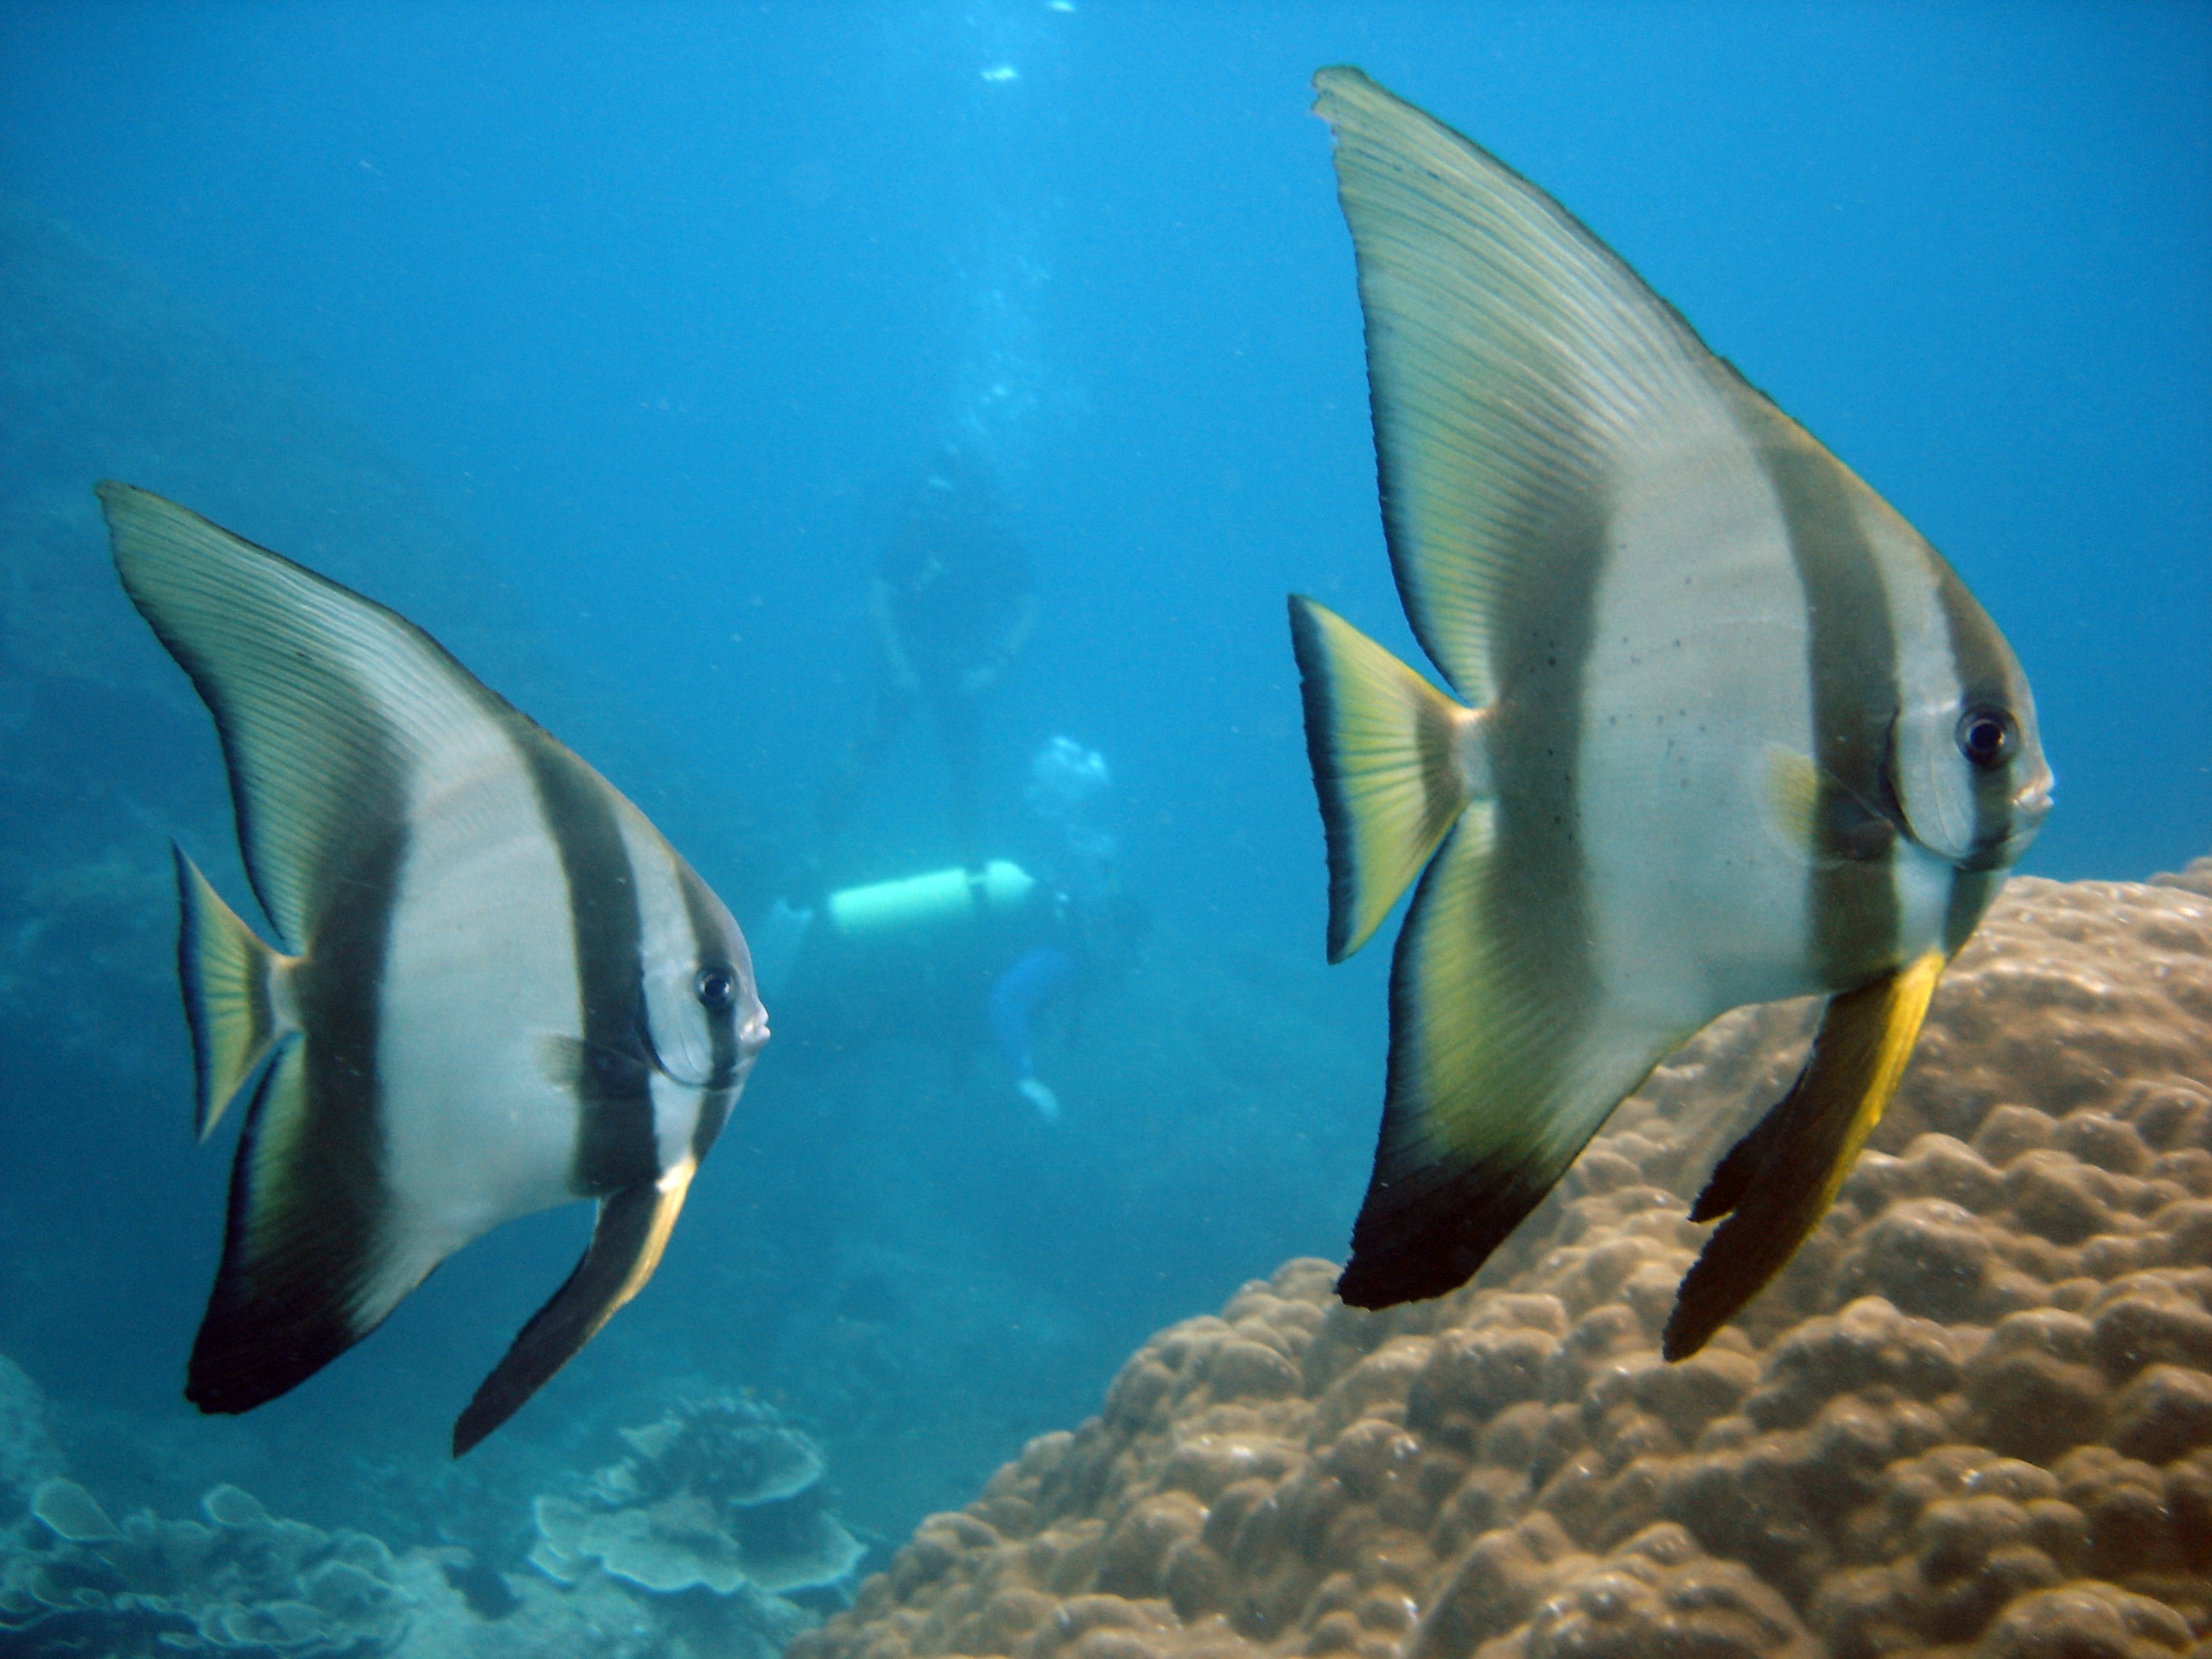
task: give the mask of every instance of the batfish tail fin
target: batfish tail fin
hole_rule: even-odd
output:
[[[191,859],[173,842],[181,915],[179,949],[179,975],[195,1061],[197,1138],[204,1141],[239,1091],[292,1025],[279,1008],[278,981],[289,960],[264,943],[220,896]]]
[[[453,1455],[461,1457],[508,1419],[581,1349],[653,1276],[684,1201],[696,1163],[687,1158],[649,1181],[638,1182],[604,1198],[586,1253],[562,1286],[526,1326],[455,1423]]]
[[[1423,876],[1394,957],[1390,992],[1391,1033],[1385,1113],[1372,1178],[1353,1232],[1352,1256],[1336,1289],[1346,1303],[1374,1309],[1443,1294],[1463,1284],[1546,1194],[1617,1104],[1685,1034],[1652,1031],[1605,995],[1573,963],[1574,926],[1518,866],[1512,847],[1493,832],[1494,807],[1478,802],[1453,830]]]
[[[185,1396],[206,1413],[242,1413],[287,1392],[368,1334],[428,1269],[394,1263],[386,1241],[389,1201],[377,1171],[375,1123],[318,1108],[314,1072],[349,1066],[355,1056],[318,1054],[312,1038],[283,1038],[252,1101],[234,1159],[222,1264],[191,1355]]]
[[[1300,668],[1308,750],[1324,825],[1330,878],[1328,960],[1340,962],[1365,943],[1430,859],[1474,795],[1472,758],[1480,717],[1438,691],[1401,660],[1330,611],[1304,596],[1291,595],[1289,610],[1294,649]]]
[[[1663,1337],[1664,1358],[1675,1361],[1694,1353],[1779,1272],[1826,1213],[1862,1147],[1895,1093],[1947,958],[1934,951],[1873,983],[1829,1000],[1803,1071],[1784,1098],[1722,1160],[1691,1213],[1696,1220],[1726,1215],[1683,1281]]]

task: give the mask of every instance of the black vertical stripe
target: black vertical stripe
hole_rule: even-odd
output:
[[[1489,632],[1492,667],[1498,695],[1486,740],[1497,803],[1496,835],[1483,895],[1484,933],[1510,957],[1512,976],[1559,1012],[1560,1030],[1572,1030],[1599,994],[1588,908],[1588,854],[1579,811],[1580,751],[1588,661],[1595,642],[1596,597],[1606,564],[1610,503],[1594,490],[1566,500],[1547,524],[1530,524],[1511,541],[1535,550],[1520,559],[1500,592]]]
[[[750,1005],[750,976],[748,971],[727,1009],[702,1008],[708,1022],[710,1045],[708,1081],[702,1094],[690,1148],[696,1158],[703,1158],[723,1127],[737,1097],[741,1080],[738,1020]],[[672,849],[671,857],[701,968],[725,968],[736,978],[740,971],[723,908],[696,872]]]
[[[1814,826],[1819,842],[1808,878],[1808,908],[1813,969],[1820,984],[1836,990],[1853,988],[1896,965],[1899,916],[1893,872],[1900,836],[1892,817],[1887,768],[1899,706],[1897,641],[1880,569],[1860,520],[1854,481],[1829,454],[1793,422],[1761,400],[1744,410],[1746,425],[1764,460],[1781,507],[1808,613],[1808,667],[1820,793]]]
[[[1979,704],[2010,708],[2013,702],[2009,652],[1991,620],[1945,561],[1930,551],[1931,568],[1960,693],[1962,713]],[[1978,855],[2001,847],[2015,827],[2013,797],[2018,781],[2014,767],[2008,763],[1982,771],[1967,765],[1973,793],[1972,852]],[[1970,935],[2002,884],[2002,874],[1975,866],[1954,869],[1944,916],[1945,949],[1954,953]]]
[[[1455,1137],[1448,1125],[1471,1114],[1494,1120],[1547,1097],[1577,1055],[1601,994],[1588,907],[1588,854],[1579,810],[1580,750],[1588,664],[1595,637],[1596,592],[1607,569],[1608,501],[1591,492],[1543,519],[1530,514],[1515,544],[1532,549],[1502,588],[1488,635],[1496,696],[1486,736],[1495,790],[1492,842],[1471,879],[1455,878],[1456,830],[1424,872],[1393,959],[1390,988],[1391,1037],[1383,1127],[1339,1294],[1354,1305],[1378,1307],[1444,1292],[1467,1279],[1542,1197],[1560,1171],[1492,1137]],[[1498,1019],[1506,1010],[1468,1001],[1476,988],[1430,984],[1427,943],[1439,927],[1479,934],[1494,980],[1481,990],[1519,1010],[1540,1010],[1541,1036],[1518,1034],[1532,1052],[1509,1070],[1516,1097],[1510,1101],[1438,1099],[1430,1092],[1437,1067],[1421,1043],[1437,1002]]]
[[[355,1309],[380,1263],[390,1197],[385,1187],[380,1063],[382,984],[408,847],[405,771],[392,733],[366,713],[375,706],[364,690],[355,699],[363,712],[352,744],[329,757],[331,795],[347,807],[323,842],[324,866],[313,872],[313,931],[292,980],[301,1030],[297,1057],[282,1056],[263,1077],[236,1152],[228,1205],[222,1261],[190,1360],[186,1396],[207,1412],[242,1412],[287,1391],[368,1334]],[[271,1131],[282,1133],[280,1164],[269,1146]]]
[[[580,1195],[606,1194],[659,1173],[658,1146],[650,1082],[653,1072],[643,1040],[642,925],[631,862],[607,787],[565,749],[526,721],[517,720],[510,729],[526,761],[547,830],[557,849],[568,888],[583,1043],[574,1079],[580,1115],[571,1185]]]

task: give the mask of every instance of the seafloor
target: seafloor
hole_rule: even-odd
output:
[[[1900,1097],[1822,1225],[1777,1283],[1694,1359],[1662,1363],[1658,1334],[1703,1232],[1684,1213],[1718,1146],[1786,1084],[1802,1049],[1804,1006],[1743,1011],[1717,1024],[1654,1076],[1474,1285],[1441,1300],[1373,1316],[1334,1301],[1330,1264],[1303,1260],[1145,1345],[1079,1430],[1039,1437],[963,1511],[932,1517],[848,1612],[794,1644],[792,1659],[906,1659],[946,1654],[1066,1659],[1331,1655],[1413,1659],[1971,1654],[1993,1659],[2125,1659],[2212,1651],[2212,859],[2149,884],[2015,881],[1943,983]]]

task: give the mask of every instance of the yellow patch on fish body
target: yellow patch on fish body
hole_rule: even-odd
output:
[[[1834,997],[1806,1077],[1732,1167],[1759,1171],[1765,1237],[1724,1226],[1693,1277],[1699,1304],[1669,1345],[1686,1352],[1766,1279],[1814,1222],[1895,1086],[1942,964],[1968,935],[2049,804],[2027,684],[1999,634],[1939,556],[1875,494],[1706,348],[1680,317],[1556,203],[1475,146],[1349,69],[1316,77],[1358,264],[1386,532],[1408,621],[1462,706],[1320,605],[1293,597],[1291,619],[1329,857],[1331,959],[1356,949],[1419,875],[1392,966],[1390,1056],[1382,1136],[1340,1294],[1368,1307],[1438,1294],[1464,1282],[1554,1182],[1611,1110],[1673,1048],[1729,1007],[1819,991]]]

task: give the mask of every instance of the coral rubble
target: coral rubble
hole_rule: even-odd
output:
[[[1546,1659],[1667,1654],[1850,1659],[1914,1651],[2015,1659],[2198,1653],[2212,1633],[2212,860],[2149,885],[2015,881],[1945,981],[1899,1099],[1825,1221],[1788,1270],[1703,1352],[1678,1365],[1659,1359],[1658,1334],[1703,1232],[1684,1213],[1714,1154],[1789,1082],[1808,1027],[1803,1006],[1742,1011],[1717,1024],[1652,1076],[1542,1208],[1469,1286],[1439,1300],[1370,1316],[1336,1302],[1330,1264],[1303,1260],[1153,1339],[1123,1367],[1096,1419],[1033,1442],[965,1511],[932,1516],[848,1612],[794,1644],[792,1658],[1236,1659],[1256,1651],[1374,1659]]]

